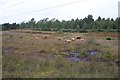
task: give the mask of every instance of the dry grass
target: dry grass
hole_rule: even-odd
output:
[[[62,77],[67,77],[72,78],[70,77],[81,78],[117,78],[118,76],[118,67],[116,63],[115,64],[115,60],[118,60],[117,55],[118,57],[118,51],[117,38],[116,38],[107,43],[110,45],[104,44],[107,42],[103,35],[98,38],[96,35],[100,34],[98,33],[83,34],[79,33],[59,33],[55,32],[48,34],[50,33],[45,34],[47,32],[44,32],[44,34],[41,34],[42,32],[40,34],[24,33],[13,31],[15,32],[10,31],[12,32],[7,31],[9,32],[3,32],[3,37],[2,39],[3,43],[2,47],[3,51],[3,66],[2,64],[3,70],[3,77],[18,77],[25,78],[29,77],[40,78],[40,77],[44,78],[49,77],[53,78]],[[74,63],[68,60],[67,59],[62,52],[68,50],[75,52],[77,51],[81,51],[96,50],[96,49],[101,51],[103,55],[93,58],[93,61],[84,62],[84,61]],[[84,41],[77,40],[67,44],[65,43],[63,43],[65,39],[69,39],[69,38],[74,36],[78,36],[78,35],[85,39]],[[99,62],[98,59],[102,59],[103,58],[107,60],[108,60],[108,62]],[[41,36],[44,36],[46,35],[50,37],[47,39],[45,39],[41,38]],[[36,37],[34,36],[40,36],[38,40],[34,38]],[[115,33],[106,33],[106,35],[109,34],[117,34]],[[56,38],[61,37],[61,41],[60,41]],[[106,55],[107,54],[109,53],[110,51],[110,55]],[[4,51],[7,49],[9,49],[8,51]],[[107,56],[110,57],[107,59]]]

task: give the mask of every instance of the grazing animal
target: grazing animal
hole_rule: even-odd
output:
[[[77,36],[76,39],[81,39],[81,37],[79,36]]]
[[[75,41],[75,38],[70,38],[71,41]]]
[[[46,36],[41,37],[44,39],[45,39],[49,38]]]
[[[70,40],[65,40],[65,43],[70,43],[72,41]]]
[[[36,36],[35,39],[39,39],[40,38]]]

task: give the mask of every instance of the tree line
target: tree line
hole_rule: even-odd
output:
[[[70,32],[82,32],[95,31],[100,32],[107,31],[111,31],[115,32],[119,30],[119,28],[120,28],[118,23],[120,23],[120,18],[116,18],[115,21],[113,18],[109,18],[105,19],[106,18],[101,18],[100,16],[95,20],[94,20],[92,15],[89,15],[83,19],[73,19],[65,21],[66,20],[59,21],[59,20],[54,18],[49,20],[49,18],[45,18],[38,21],[34,21],[36,20],[33,18],[30,20],[26,22],[22,22],[18,24],[14,23],[11,24],[9,23],[0,24],[2,25],[2,30],[6,30],[19,29],[32,29],[36,30],[49,31],[55,31]]]

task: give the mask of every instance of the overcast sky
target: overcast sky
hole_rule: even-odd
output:
[[[88,15],[89,14],[93,15],[93,18],[96,19],[100,16],[103,18],[103,17],[108,18],[108,17],[116,19],[114,18],[118,17],[118,4],[119,0],[0,0],[0,23],[4,23],[8,22],[11,23],[16,22],[18,23],[23,21],[27,21],[31,19],[31,18],[35,18],[36,21],[41,20],[39,19],[48,18],[50,19],[55,18],[61,20],[71,20],[72,18],[75,19],[77,18],[82,19]]]

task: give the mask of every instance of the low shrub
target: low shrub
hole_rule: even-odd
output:
[[[113,39],[109,37],[107,38],[105,39],[107,40],[111,40]]]
[[[10,35],[10,38],[14,37],[12,36],[14,35]]]

